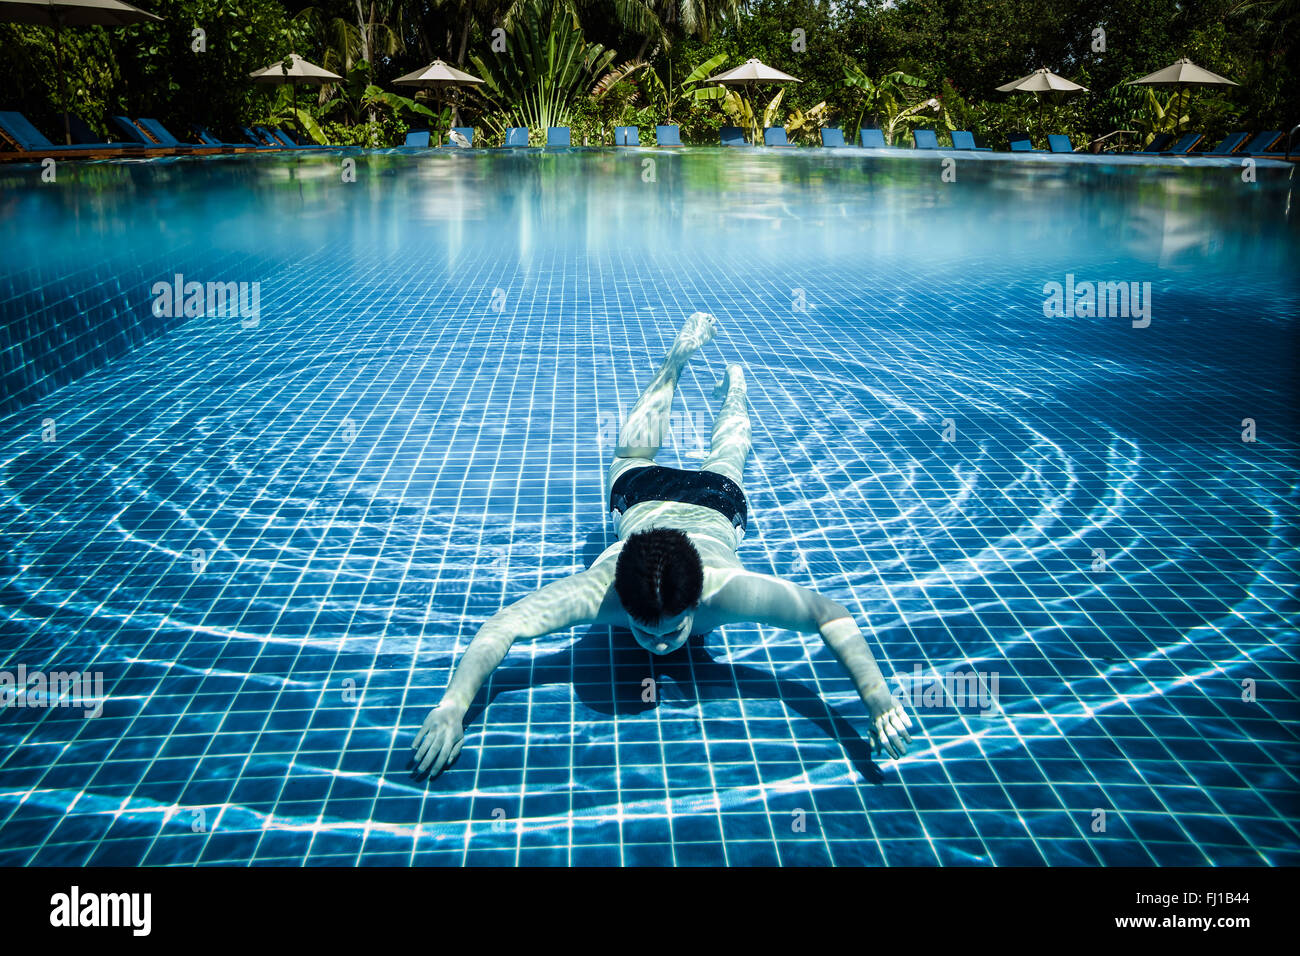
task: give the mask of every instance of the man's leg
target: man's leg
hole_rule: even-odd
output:
[[[743,368],[737,364],[727,366],[726,374],[716,393],[725,393],[725,399],[712,428],[709,454],[701,466],[701,470],[707,470],[722,474],[743,487],[743,469],[751,447],[751,425],[748,411],[747,390]]]
[[[619,473],[631,466],[638,466],[654,459],[670,424],[670,411],[679,375],[694,352],[713,338],[716,320],[712,315],[697,311],[687,319],[657,373],[641,395],[620,430],[614,459],[609,469],[606,489],[608,493]]]

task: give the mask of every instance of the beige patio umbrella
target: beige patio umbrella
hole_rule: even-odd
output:
[[[64,122],[65,144],[71,144],[70,128],[67,113],[68,106],[61,43],[61,31],[64,26],[100,25],[105,26],[124,26],[151,20],[159,21],[163,18],[118,0],[0,0],[0,21],[49,27],[53,28],[59,91]]]
[[[1000,92],[1034,92],[1037,101],[1040,123],[1040,137],[1043,133],[1043,94],[1059,93],[1088,92],[1087,88],[1054,73],[1043,67],[1026,76],[996,88]]]
[[[1166,68],[1129,82],[1128,85],[1175,87],[1179,101],[1179,107],[1175,115],[1175,125],[1180,121],[1186,103],[1182,100],[1183,87],[1226,85],[1235,86],[1239,84],[1198,66],[1184,56]]]
[[[299,83],[306,85],[321,85],[342,79],[341,76],[307,61],[295,53],[282,60],[248,74],[250,78],[257,83],[277,85],[287,83],[292,84],[293,107],[297,125],[296,88]]]
[[[410,86],[441,91],[480,84],[485,81],[447,64],[440,58],[427,66],[402,76],[392,82],[397,85]],[[452,125],[458,125],[459,115],[458,105],[453,99],[451,103],[454,115]]]
[[[753,89],[760,84],[795,82],[800,84],[801,80],[765,64],[756,58],[750,58],[742,65],[712,77],[705,81],[725,86],[743,87],[747,92],[750,102],[751,114],[757,118],[753,110]]]

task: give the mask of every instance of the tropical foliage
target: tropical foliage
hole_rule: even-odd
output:
[[[856,130],[868,125],[882,129],[887,143],[896,143],[899,134],[928,121],[931,113],[937,113],[941,109],[939,100],[925,94],[926,82],[900,70],[891,71],[873,82],[857,64],[847,64],[844,69],[843,87],[860,95],[861,108],[856,121],[848,127]]]
[[[1181,108],[1186,102],[1185,97],[1179,93],[1157,94],[1153,88],[1147,87],[1144,91],[1140,106],[1135,112],[1132,123],[1134,130],[1141,134],[1143,143],[1150,143],[1158,133],[1180,134],[1188,129],[1191,120]]]
[[[665,80],[652,66],[643,73],[643,86],[647,100],[667,122],[672,123],[674,107],[680,103],[687,102],[698,105],[722,99],[725,91],[722,87],[706,84],[706,79],[721,70],[727,59],[726,54],[720,53],[698,64],[677,85],[673,84],[671,60],[666,63]]]
[[[484,96],[489,110],[483,117],[484,126],[498,134],[511,125],[545,131],[547,127],[568,126],[582,94],[615,58],[615,51],[587,41],[576,12],[566,0],[524,0],[512,7],[501,50],[471,57],[471,62],[484,82]]]
[[[1214,137],[1235,129],[1288,129],[1300,119],[1298,0],[854,0],[435,0],[136,0],[164,21],[120,28],[78,27],[62,31],[62,87],[50,30],[0,22],[0,42],[8,70],[0,105],[21,110],[48,133],[58,128],[60,104],[69,103],[103,134],[109,115],[158,116],[178,134],[200,121],[227,136],[252,120],[282,123],[315,140],[388,144],[399,141],[408,126],[445,126],[448,103],[437,94],[393,87],[392,80],[439,57],[485,79],[483,86],[456,99],[463,123],[479,127],[481,142],[496,143],[507,126],[571,125],[575,141],[608,142],[612,125],[678,124],[686,141],[715,142],[719,125],[785,125],[793,141],[816,142],[820,125],[878,125],[893,141],[905,141],[913,128],[971,129],[991,143],[1039,125],[1034,97],[996,93],[995,87],[1043,65],[1088,87],[1091,92],[1044,105],[1048,123],[1080,143],[1119,130],[1150,134],[1192,128]],[[1124,85],[1183,55],[1241,84],[1228,90],[1204,89],[1171,100],[1171,92]],[[343,77],[324,87],[299,87],[295,113],[290,90],[249,84],[248,72],[295,52]],[[730,94],[707,79],[751,56],[802,79],[802,83]]]

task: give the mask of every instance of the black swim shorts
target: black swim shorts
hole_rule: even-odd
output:
[[[611,490],[609,506],[611,510],[622,514],[635,504],[648,501],[669,501],[703,506],[718,511],[730,520],[734,527],[744,530],[747,522],[747,505],[742,489],[733,481],[720,473],[704,470],[684,470],[655,465],[630,468],[623,471],[615,481]]]

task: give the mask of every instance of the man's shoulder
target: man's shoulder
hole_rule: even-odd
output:
[[[755,605],[777,599],[787,599],[793,594],[807,592],[803,588],[785,578],[748,570],[740,566],[705,566],[706,585],[705,590],[707,603],[719,608],[725,607],[734,612],[743,614],[754,609]]]
[[[738,564],[734,565],[712,564],[706,562],[704,568],[704,603],[717,607],[725,605],[735,606],[738,602],[743,603],[742,592],[753,586],[752,579],[764,577],[747,570]]]
[[[624,542],[619,540],[605,548],[595,559],[591,564],[587,571],[602,570],[612,574],[619,554],[623,547]]]
[[[705,603],[720,623],[757,622],[800,631],[813,631],[838,606],[818,593],[778,576],[748,571],[738,567],[728,575],[716,574],[714,587]]]

